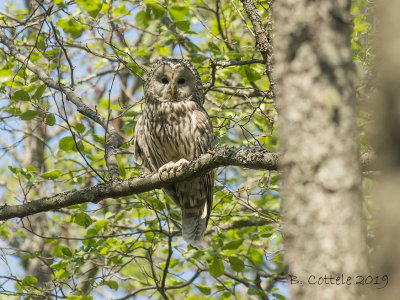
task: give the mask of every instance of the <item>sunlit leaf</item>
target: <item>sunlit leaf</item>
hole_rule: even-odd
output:
[[[38,281],[38,279],[36,277],[28,275],[29,276],[25,276],[22,281],[22,285],[30,287],[33,287]]]
[[[208,286],[200,285],[196,285],[196,289],[197,287],[202,293],[206,295],[210,295],[211,293],[211,288]]]
[[[14,93],[12,98],[14,99],[12,100],[19,101],[30,101],[31,99],[28,93],[24,90],[19,90]]]
[[[224,274],[224,270],[225,270],[222,260],[216,257],[215,256],[209,265],[209,271],[212,276],[217,277],[218,277]]]
[[[179,21],[184,20],[187,15],[189,12],[189,7],[186,5],[182,3],[183,4],[175,4],[168,8],[168,10],[172,19],[175,21]]]
[[[31,120],[35,118],[39,113],[36,111],[32,110],[28,110],[25,112],[20,116],[21,120]]]
[[[75,145],[75,143],[73,137],[69,136],[65,137],[63,137],[59,142],[59,148],[65,151],[68,151],[73,149]]]
[[[54,170],[44,173],[41,175],[39,176],[45,179],[53,179],[51,180],[59,178],[62,174],[63,172],[60,170],[56,170],[58,169]]]
[[[102,8],[102,1],[100,0],[76,0],[76,2],[77,4],[82,6],[89,14],[91,17],[95,18],[98,14]]]

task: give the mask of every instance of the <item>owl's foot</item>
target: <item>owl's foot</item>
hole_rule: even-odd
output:
[[[189,163],[190,162],[185,159],[180,159],[179,161],[175,162],[169,162],[159,168],[158,173],[159,171],[160,176],[164,173],[175,173],[180,170],[184,167],[188,165]]]

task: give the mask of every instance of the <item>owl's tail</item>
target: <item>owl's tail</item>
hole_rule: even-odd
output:
[[[194,207],[190,208],[186,208],[182,207],[182,234],[185,241],[189,243],[193,246],[198,246],[202,242],[203,238],[207,225],[207,217],[208,211],[207,203],[205,203],[203,208]]]

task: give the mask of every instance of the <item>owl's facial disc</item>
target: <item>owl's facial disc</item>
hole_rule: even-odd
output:
[[[188,68],[183,65],[179,64],[176,65],[162,64],[156,71],[154,75],[153,91],[158,100],[162,102],[173,101],[181,101],[186,99],[193,94],[194,90],[195,83],[195,79],[192,73]]]

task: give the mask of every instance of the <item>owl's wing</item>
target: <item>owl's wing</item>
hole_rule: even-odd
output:
[[[194,128],[195,150],[195,156],[196,158],[202,154],[206,153],[209,149],[211,150],[213,146],[215,138],[213,131],[212,123],[208,115],[204,109],[200,108],[197,110],[193,111],[192,119],[194,124]]]
[[[141,164],[142,164],[144,160],[145,160],[143,151],[141,147],[143,147],[144,143],[144,120],[142,115],[138,120],[136,126],[135,125],[134,142],[134,158],[136,163]]]
[[[215,143],[216,137],[213,132],[212,122],[206,111],[203,108],[198,110],[194,111],[196,121],[195,142],[195,146],[196,152],[196,157],[207,152],[207,151],[212,149]],[[208,220],[210,215],[213,199],[214,173],[215,172],[211,171],[202,177],[203,182],[206,193],[206,203],[203,209],[203,213],[206,209],[206,222],[205,226],[207,226]]]

